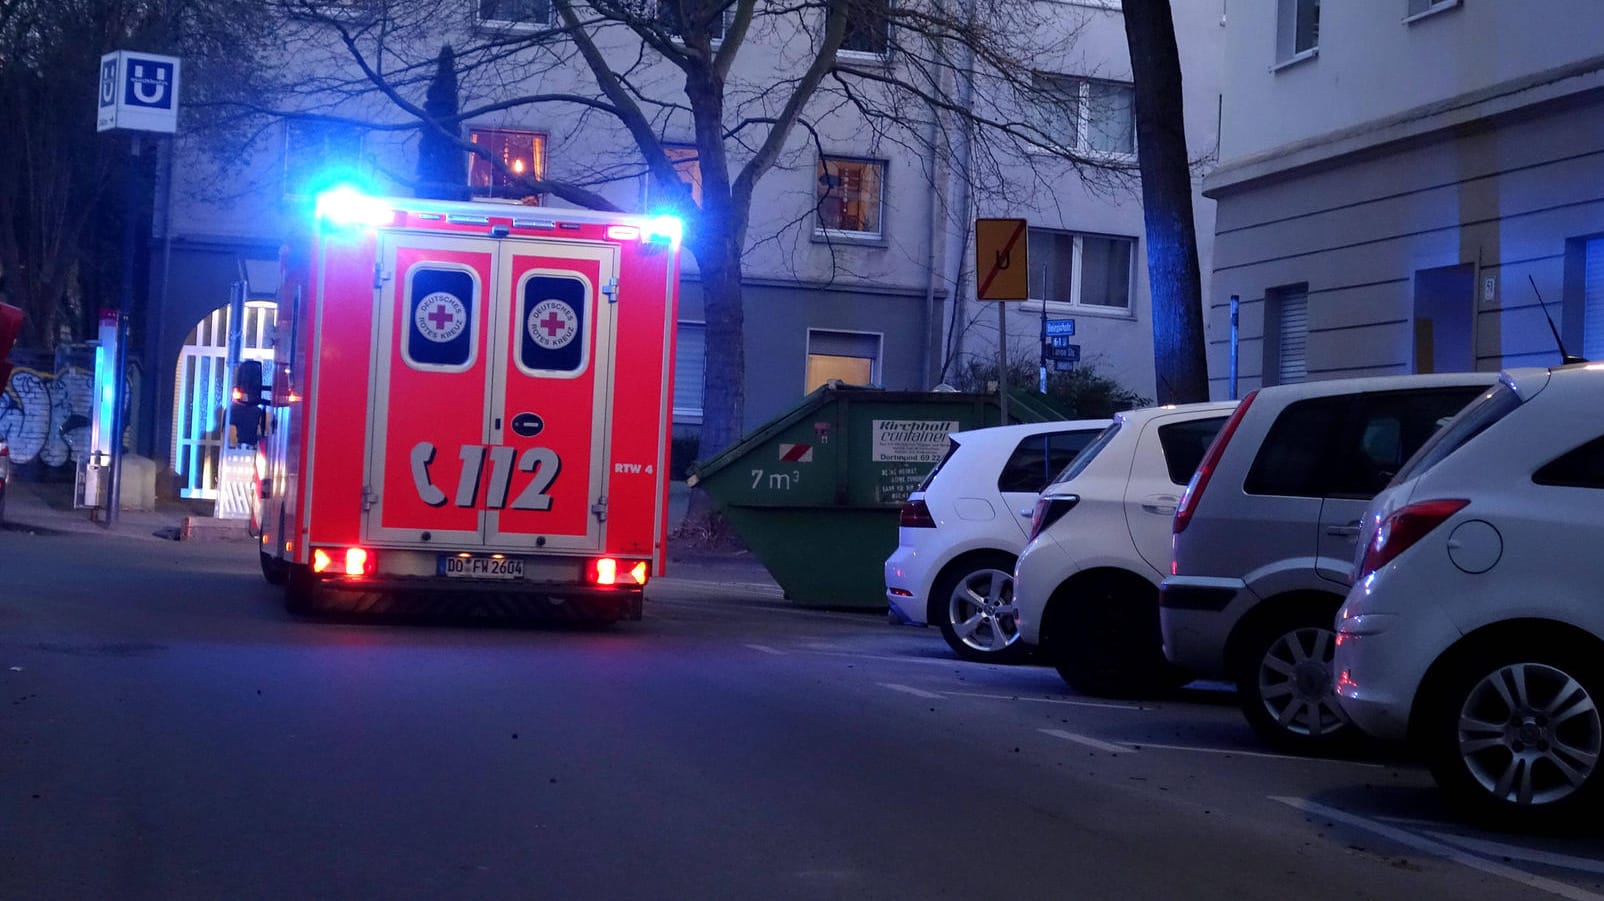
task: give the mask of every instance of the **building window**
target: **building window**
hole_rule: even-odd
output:
[[[840,47],[843,52],[884,57],[890,52],[890,0],[860,0],[850,5],[847,12],[847,23]]]
[[[680,321],[677,328],[673,389],[673,416],[676,421],[694,424],[700,423],[703,417],[706,329],[705,323]]]
[[[1315,53],[1318,47],[1320,0],[1278,0],[1277,41],[1277,63],[1285,63],[1304,58]]]
[[[545,135],[533,132],[475,128],[470,130],[470,142],[485,148],[504,168],[499,167],[477,153],[471,155],[469,186],[474,198],[523,199],[533,195],[524,179],[541,180],[544,176]]]
[[[1077,77],[1037,72],[1033,77],[1033,85],[1039,93],[1039,120],[1036,126],[1048,140],[1065,150],[1076,153],[1135,154],[1134,88],[1130,83]]]
[[[664,152],[682,182],[689,186],[692,200],[700,208],[703,197],[702,179],[698,147],[684,145],[664,145]]]
[[[1406,8],[1405,23],[1460,6],[1460,0],[1406,0]]]
[[[480,24],[488,27],[506,29],[532,29],[550,25],[552,18],[552,8],[550,0],[477,0],[477,19]]]
[[[658,25],[662,30],[676,39],[683,39],[684,23],[681,0],[659,0],[656,9],[656,18]],[[712,44],[717,45],[723,39],[734,10],[734,4],[722,8],[708,24],[707,32]]]
[[[804,393],[811,392],[832,380],[854,385],[878,385],[882,336],[877,334],[808,329],[808,353]]]
[[[1033,228],[1028,230],[1029,292],[1031,299],[1048,303],[1126,311],[1130,309],[1131,270],[1135,240],[1130,238],[1091,235],[1055,230]]]
[[[1592,361],[1604,360],[1604,238],[1595,238],[1586,241],[1584,247],[1584,278],[1583,301],[1581,313],[1581,356]],[[1568,351],[1575,352],[1571,347]]]
[[[347,124],[293,119],[286,121],[284,191],[287,195],[308,195],[320,184],[318,180],[339,169],[354,170],[361,162],[361,132]]]
[[[882,235],[881,215],[885,162],[836,158],[820,159],[817,171],[817,199],[818,217],[816,231],[825,235],[878,238]]]
[[[1266,357],[1264,368],[1267,384],[1292,384],[1307,381],[1308,304],[1306,284],[1267,291],[1265,302],[1265,342]]]

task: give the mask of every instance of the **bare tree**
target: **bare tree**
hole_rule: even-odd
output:
[[[1208,384],[1203,333],[1201,283],[1192,199],[1193,188],[1184,127],[1182,80],[1178,50],[1169,0],[1127,0],[1122,4],[1132,65],[1153,323],[1157,399],[1161,404],[1208,400]]]
[[[820,161],[828,137],[849,134],[862,145],[905,148],[926,162],[925,177],[940,182],[953,144],[963,141],[965,178],[997,203],[1043,197],[1043,189],[1070,175],[1107,188],[1128,182],[1135,168],[1128,160],[1080,153],[1061,138],[1061,123],[1042,111],[1056,100],[1035,75],[1043,61],[1063,60],[1074,43],[1075,21],[1058,8],[1013,0],[726,0],[518,0],[347,0],[280,0],[281,33],[292,49],[281,72],[292,95],[279,104],[258,103],[253,112],[346,123],[379,132],[410,130],[454,142],[534,192],[586,207],[614,208],[617,184],[646,178],[654,205],[670,206],[686,220],[686,247],[697,263],[708,324],[701,457],[706,457],[737,440],[743,415],[743,258],[774,233],[751,234],[755,190],[774,169],[818,169],[824,197],[834,188]],[[586,160],[563,160],[561,171],[511,173],[484,148],[462,138],[457,126],[516,111],[583,136]],[[420,102],[443,39],[455,48],[462,104],[454,123],[431,115]],[[798,223],[818,215],[807,208]]]

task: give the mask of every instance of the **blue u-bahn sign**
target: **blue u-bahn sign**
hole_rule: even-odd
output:
[[[128,51],[116,51],[102,56],[97,108],[97,131],[120,129],[174,133],[177,125],[180,60],[174,57]]]

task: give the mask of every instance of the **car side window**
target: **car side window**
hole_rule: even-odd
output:
[[[1534,483],[1549,486],[1604,489],[1604,436],[1600,436],[1562,455],[1539,468],[1532,477]]]
[[[1321,492],[1325,496],[1368,499],[1381,491],[1416,451],[1449,420],[1481,392],[1481,387],[1466,387],[1380,392],[1362,395],[1355,399],[1351,419],[1327,471],[1328,479]]]
[[[1188,484],[1209,446],[1226,420],[1226,415],[1215,418],[1200,419],[1159,426],[1158,435],[1170,480],[1174,484],[1181,486]]]
[[[998,491],[1040,493],[1053,478],[1071,462],[1079,451],[1096,438],[1099,433],[1096,429],[1037,434],[1022,439],[1011,454],[998,479]]]
[[[1346,396],[1307,399],[1293,403],[1283,410],[1269,431],[1250,469],[1243,488],[1249,494],[1311,497],[1323,496],[1326,462],[1329,451],[1345,420],[1352,398]]]

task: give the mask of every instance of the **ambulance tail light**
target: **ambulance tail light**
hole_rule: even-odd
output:
[[[366,549],[358,547],[349,548],[315,548],[312,553],[312,568],[314,573],[322,575],[342,575],[356,577],[373,575],[376,571],[376,555]]]
[[[649,564],[645,561],[622,561],[608,557],[591,559],[587,571],[587,582],[602,587],[643,587],[649,579]]]

